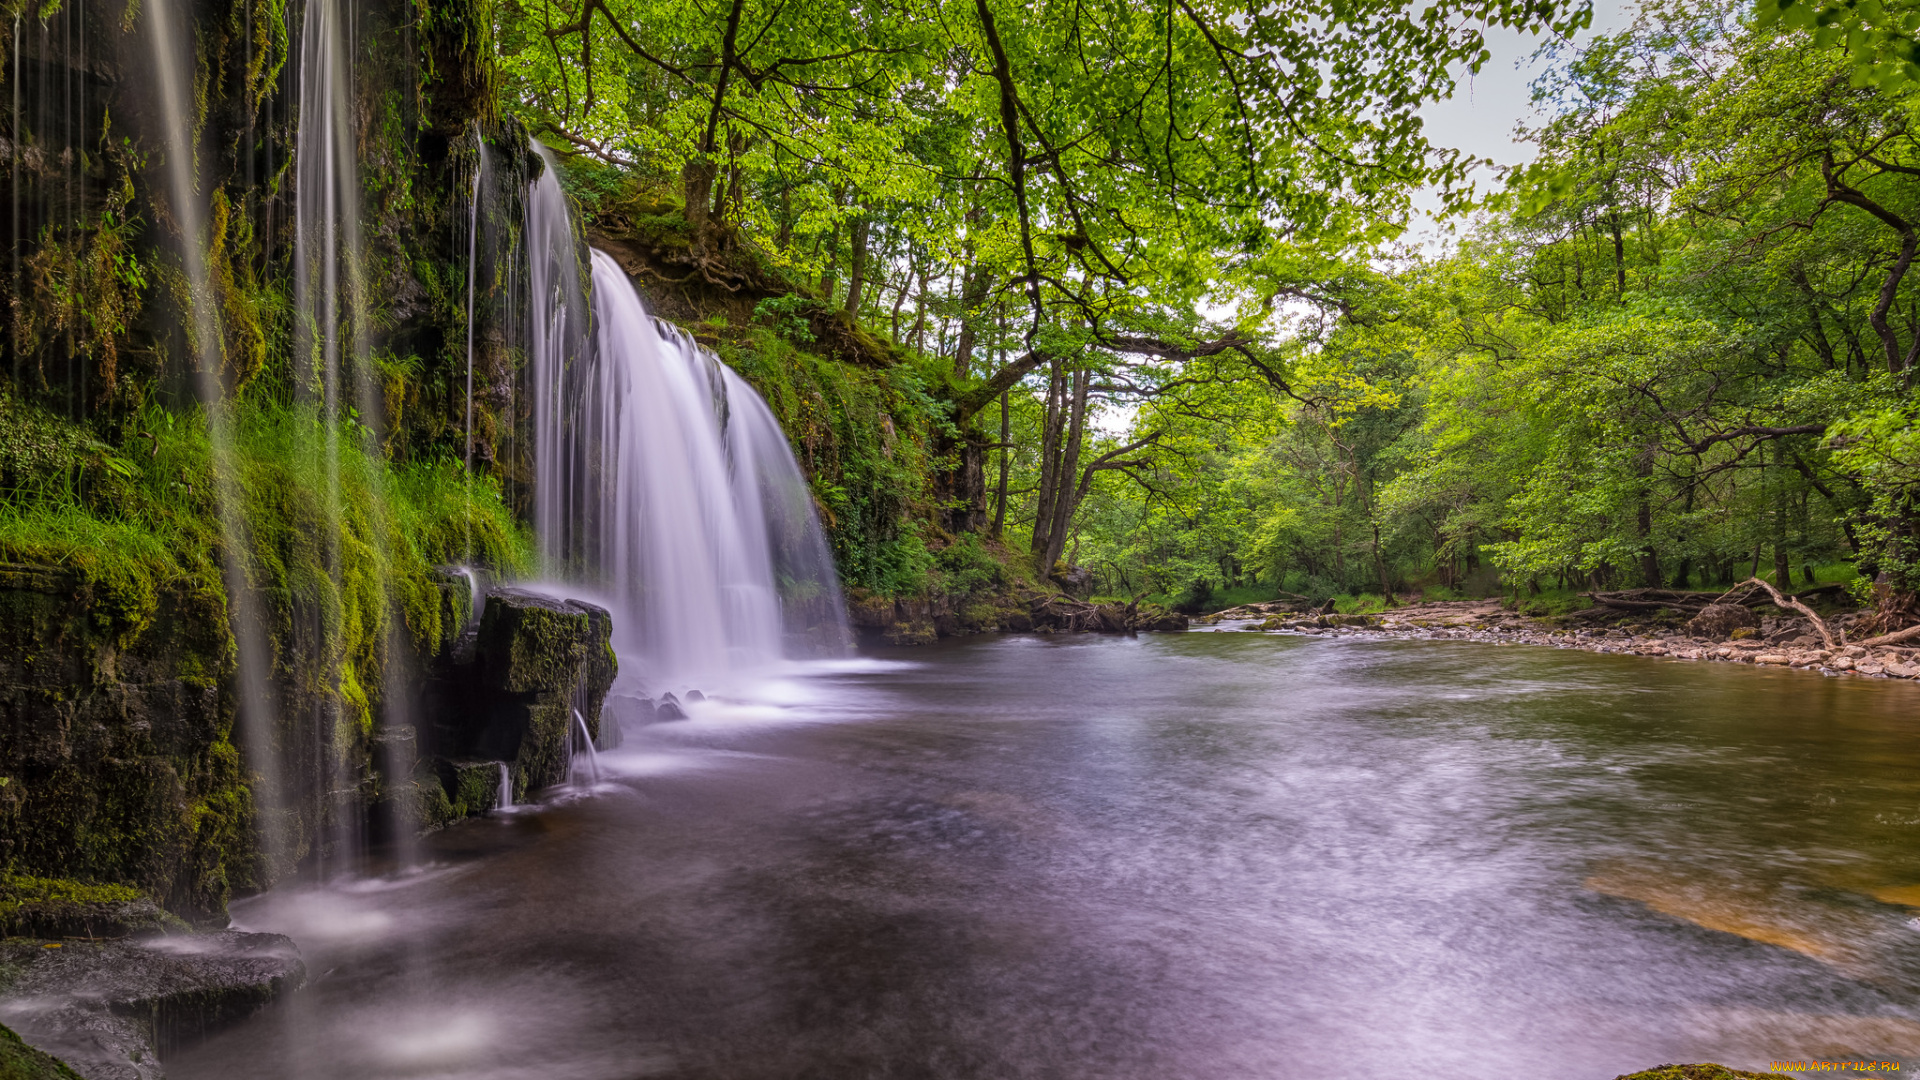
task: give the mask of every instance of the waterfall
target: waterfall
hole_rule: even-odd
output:
[[[527,349],[534,405],[534,518],[548,572],[601,589],[615,611],[614,636],[625,686],[694,685],[723,690],[774,666],[790,652],[835,653],[850,644],[837,580],[808,485],[771,410],[746,382],[688,336],[648,315],[627,276],[606,252],[591,252],[592,336],[586,333],[575,236],[550,158],[529,192],[526,232],[531,300]]]
[[[498,762],[498,787],[496,803],[496,810],[509,810],[515,807],[510,767],[506,762]]]
[[[361,423],[351,428],[362,444],[356,450],[374,458],[382,455],[380,424],[384,405],[372,363],[356,143],[352,123],[353,83],[350,45],[352,0],[306,0],[299,43],[298,124],[295,137],[294,367],[296,393],[318,408],[326,484],[322,530],[336,589],[342,584],[341,539],[349,525],[363,529],[373,550],[378,593],[390,599],[392,590],[385,579],[387,511],[377,486],[369,493],[368,520],[350,522],[344,512],[340,465],[340,441],[348,388]],[[310,783],[320,818],[329,828],[332,849],[321,851],[323,866],[347,867],[363,835],[356,769],[340,725],[315,719],[299,739],[315,747]],[[411,747],[410,722],[399,687],[405,680],[404,666],[391,664],[381,673],[380,720],[395,747]],[[398,751],[387,767],[401,777],[411,772],[413,762]],[[340,672],[321,673],[338,687]],[[399,835],[409,835],[411,823],[400,822]]]
[[[568,364],[583,370],[591,355],[589,312],[580,272],[577,236],[551,153],[534,143],[544,167],[527,194],[524,242],[528,266],[528,312],[525,321],[527,366],[530,378],[537,480],[532,492],[532,521],[539,544],[543,573],[553,578],[568,575],[569,552],[577,552],[594,510],[582,497],[589,493],[589,438],[576,437],[578,425],[588,420],[577,397],[569,400]]]
[[[479,218],[483,184],[488,168],[487,151],[476,124],[475,135],[476,163],[470,191],[468,248],[467,259],[465,404],[464,417],[465,445],[463,463],[468,473],[472,472],[473,436],[473,385],[474,361],[475,286],[478,275],[477,245],[479,233]]]
[[[285,869],[290,845],[285,827],[283,779],[272,736],[277,726],[264,647],[267,637],[245,568],[246,533],[225,387],[222,380],[221,329],[206,265],[203,198],[195,184],[197,164],[189,112],[192,47],[177,34],[187,21],[174,11],[173,0],[150,0],[144,5],[166,138],[165,165],[172,214],[181,236],[181,256],[189,293],[189,340],[194,353],[195,388],[206,412],[223,555],[222,569],[236,651],[236,712],[249,767],[255,778],[256,819],[271,874]]]
[[[771,413],[753,389],[683,332],[650,318],[625,274],[608,254],[591,253],[596,351],[586,376],[576,428],[596,457],[598,522],[582,539],[584,563],[612,593],[626,617],[616,621],[616,648],[637,658],[643,681],[724,687],[784,656],[783,594],[832,613],[827,636],[836,646],[846,639],[836,580],[818,554],[825,551],[806,484]]]

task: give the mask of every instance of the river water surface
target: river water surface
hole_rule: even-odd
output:
[[[294,935],[314,973],[307,990],[166,1063],[171,1077],[847,1080],[851,1078],[1606,1078],[1665,1062],[1710,1060],[1761,1070],[1778,1058],[1920,1059],[1920,686],[1792,672],[1480,644],[1198,633],[1139,636],[992,637],[880,654],[773,683],[761,702],[696,704],[692,718],[631,732],[593,793],[433,835],[425,871],[237,903],[239,924]]]

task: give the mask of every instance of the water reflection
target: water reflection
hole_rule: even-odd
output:
[[[168,1062],[174,1077],[1041,1077],[1610,1076],[1662,1062],[1706,1060],[1759,1069],[1775,1058],[1920,1058],[1920,690],[1906,685],[1525,648],[1200,634],[1127,638],[999,638],[924,649],[789,677],[765,700],[697,702],[689,719],[645,728],[603,759],[606,794],[438,833],[428,845],[442,872],[317,901],[267,896],[240,911],[244,922],[293,933],[320,977],[290,1003]]]

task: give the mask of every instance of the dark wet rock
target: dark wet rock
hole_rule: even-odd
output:
[[[688,702],[693,702],[704,701],[706,697],[702,692],[697,689],[691,689],[687,692],[685,700]]]
[[[1689,636],[1709,640],[1723,640],[1729,638],[1739,628],[1758,627],[1758,620],[1750,609],[1742,605],[1730,604],[1710,604],[1687,623],[1685,629]]]
[[[158,937],[144,941],[88,942],[11,939],[0,944],[0,1020],[35,1048],[58,1057],[87,1080],[159,1080],[159,1054],[251,1014],[304,982],[306,970],[293,943],[282,935],[223,932]]]
[[[616,732],[624,725],[641,726],[655,721],[657,706],[652,699],[641,695],[623,694],[613,694],[608,697],[603,710],[603,734]]]
[[[674,694],[668,692],[662,696],[655,709],[655,718],[661,721],[667,721],[687,718],[687,714]]]
[[[1170,610],[1154,605],[1142,604],[1135,612],[1130,620],[1129,629],[1141,631],[1166,632],[1181,632],[1189,629],[1189,622],[1186,617]]]
[[[252,884],[255,870],[245,815],[247,800],[239,756],[226,734],[233,724],[232,698],[221,690],[233,671],[222,600],[184,584],[161,586],[143,610],[59,568],[0,564],[0,865],[19,873],[129,883],[190,920],[218,922],[231,886]]]
[[[480,784],[450,775],[459,763],[508,762],[516,790],[522,793],[565,782],[577,713],[597,742],[605,703],[618,666],[611,647],[612,618],[606,610],[583,602],[516,588],[491,589],[476,626],[470,658],[455,657],[433,670],[426,709],[431,719],[425,752],[440,760],[439,776],[449,808],[465,807],[468,814],[485,812],[494,802],[463,797],[462,787]]]
[[[84,1080],[58,1059],[28,1045],[10,1029],[0,1025],[0,1080]]]

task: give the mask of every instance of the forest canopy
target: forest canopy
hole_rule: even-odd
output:
[[[573,163],[573,182],[649,184],[679,204],[701,247],[746,244],[939,374],[960,440],[987,459],[987,511],[957,526],[1001,536],[1044,571],[1085,565],[1104,593],[1175,595],[1243,586],[1327,595],[1704,585],[1764,573],[1783,586],[1840,576],[1877,601],[1889,626],[1916,614],[1915,485],[1920,479],[1912,381],[1920,349],[1920,303],[1908,276],[1920,240],[1914,114],[1920,11],[1913,3],[1646,3],[1628,30],[1591,36],[1586,4],[1322,2],[1253,7],[1205,3],[823,3],[812,0],[534,0],[501,6],[494,28],[503,101]],[[1548,64],[1533,86],[1532,164],[1502,171],[1427,139],[1419,110],[1485,64],[1489,27],[1534,31]],[[1458,232],[1439,250],[1405,242],[1415,191],[1436,191]]]

